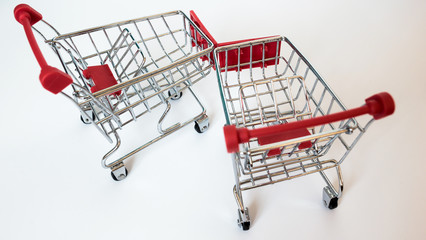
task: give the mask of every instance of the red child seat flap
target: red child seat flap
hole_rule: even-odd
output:
[[[227,66],[228,71],[234,71],[251,68],[258,68],[266,67],[269,65],[277,65],[279,62],[279,55],[281,48],[281,41],[268,42],[263,44],[256,44],[251,46],[240,48],[239,53],[237,48],[229,51],[219,52],[218,57],[220,69]],[[190,10],[190,18],[199,29],[212,41],[214,48],[236,44],[258,40],[269,38],[274,36],[249,39],[218,43],[209,32],[194,11]],[[197,45],[202,47],[202,49],[206,49],[208,45],[207,41],[199,33],[197,34],[192,24],[190,27],[190,34],[195,41],[191,42],[193,47]],[[209,60],[207,56],[201,56],[202,61]],[[212,62],[214,61],[213,52],[210,53],[210,58]],[[213,63],[213,68],[216,69],[216,67]],[[238,69],[237,65],[241,65]],[[222,72],[226,70],[223,68]],[[262,60],[266,60],[263,63]]]
[[[221,68],[227,67],[227,71],[236,71],[244,69],[255,68],[260,67],[258,68],[266,67],[270,65],[278,65],[279,61],[279,54],[281,50],[281,41],[276,42],[270,42],[263,44],[254,44],[254,45],[231,50],[220,52],[218,53],[219,64]],[[235,41],[222,43],[218,43],[218,47],[225,46],[247,42],[265,39],[271,37],[263,37],[257,38]],[[223,68],[222,72],[226,70]]]
[[[83,74],[85,78],[89,79],[89,78],[93,80],[94,86],[91,87],[91,92],[94,93],[98,91],[102,90],[115,85],[117,84],[117,82],[108,65],[100,65],[98,66],[89,66],[87,69],[83,70]],[[113,93],[111,94],[117,96],[121,94],[121,90],[120,90]]]

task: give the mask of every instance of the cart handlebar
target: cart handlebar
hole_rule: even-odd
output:
[[[295,122],[254,129],[238,128],[234,125],[228,125],[224,126],[224,132],[227,151],[230,153],[239,152],[239,143],[246,143],[250,141],[250,139],[257,138],[272,138],[278,134],[287,131],[303,129],[326,124],[356,117],[361,115],[368,114],[372,115],[375,120],[377,120],[393,114],[395,107],[394,101],[391,95],[386,92],[381,92],[370,97],[365,100],[366,104],[360,107],[340,112],[322,116]]]
[[[32,25],[33,25],[42,19],[42,15],[27,4],[20,4],[15,7],[14,11],[14,15],[16,20],[23,25],[26,36],[34,54],[41,68],[41,72],[39,78],[42,85],[45,89],[55,94],[60,92],[73,82],[72,78],[67,74],[56,68],[48,65],[42,53],[41,52],[33,33],[32,29]]]

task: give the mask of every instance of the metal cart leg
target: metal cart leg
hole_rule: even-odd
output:
[[[336,169],[339,186],[337,191],[336,189],[323,171],[320,171],[320,173],[327,185],[327,186],[323,188],[323,201],[325,206],[330,209],[334,209],[337,208],[338,204],[338,199],[341,197],[344,185],[343,184],[340,165],[336,165],[335,169]]]
[[[203,105],[195,93],[189,85],[187,88],[191,93],[200,107],[201,107],[202,111],[199,115],[194,118],[195,119],[194,124],[195,122],[194,129],[199,133],[203,133],[207,131],[209,127],[209,119],[206,113],[206,111]],[[169,132],[174,131],[186,125],[186,122],[182,124],[181,123],[177,123],[164,130],[162,128],[162,124],[168,112],[170,111],[171,107],[170,102],[163,96],[161,96],[163,101],[167,104],[166,110],[165,110],[158,123],[157,128],[160,134],[164,134]],[[169,96],[172,96],[170,92],[169,91]],[[180,99],[181,94],[180,93],[179,97]],[[173,99],[173,97],[170,98]]]
[[[116,145],[106,154],[104,156],[102,160],[102,166],[105,168],[110,168],[111,170],[111,174],[112,178],[116,181],[120,181],[126,178],[128,173],[128,171],[125,166],[122,160],[117,160],[108,164],[106,164],[106,160],[120,147],[121,143],[121,142],[120,138],[118,134],[114,129],[114,134],[116,138]],[[112,124],[110,122],[110,124],[112,128]]]
[[[188,88],[191,93],[194,97],[202,109],[202,113],[199,118],[195,121],[194,129],[199,133],[203,133],[207,131],[209,127],[209,119],[206,113],[206,111],[203,105],[195,93],[189,85]]]
[[[238,206],[238,216],[237,223],[244,231],[249,230],[251,221],[250,220],[249,211],[247,207],[244,207],[243,199],[242,197],[242,193],[240,189],[239,178],[240,175],[237,162],[237,158],[236,154],[232,154],[232,158],[233,166],[235,173],[236,184],[234,185],[233,190],[234,196]]]
[[[167,106],[163,114],[158,122],[157,127],[158,131],[160,134],[164,134],[168,132],[176,130],[181,127],[181,124],[179,123],[177,123],[171,126],[166,129],[162,129],[162,124],[167,114],[170,110],[171,109],[171,105],[169,101],[165,100],[164,96],[162,99],[166,104]]]
[[[237,224],[244,230],[248,230],[250,227],[250,220],[249,211],[247,207],[244,207],[242,196],[240,189],[235,184],[233,190],[233,191],[237,204],[239,208],[238,211],[238,215]]]

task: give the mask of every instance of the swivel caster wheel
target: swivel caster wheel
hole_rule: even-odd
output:
[[[126,178],[128,174],[128,172],[127,168],[123,165],[117,168],[113,168],[112,172],[111,170],[111,175],[114,180],[116,181],[120,181]]]
[[[323,201],[325,206],[330,209],[334,209],[338,207],[338,199],[339,199],[336,193],[328,186],[325,186],[323,190]]]
[[[238,209],[238,217],[237,222],[239,226],[240,227],[245,231],[249,230],[250,226],[250,219],[249,215],[248,208],[246,208],[243,210]]]
[[[181,98],[183,94],[182,92],[178,90],[178,91],[174,89],[170,89],[168,92],[168,97],[169,95],[170,99],[175,100],[177,100]]]
[[[82,114],[81,114],[80,118],[83,123],[86,124],[90,124],[94,121],[95,117],[95,113],[92,111],[88,112],[85,113],[89,116],[91,116],[91,118],[89,117],[87,117]]]
[[[199,133],[203,133],[207,131],[209,127],[209,122],[208,117],[207,115],[203,115],[201,118],[196,121],[195,122],[194,129]]]
[[[240,227],[245,231],[249,230],[250,226],[250,222],[242,222],[241,224],[240,222]]]

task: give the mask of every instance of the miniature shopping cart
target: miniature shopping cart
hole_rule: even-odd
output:
[[[387,93],[379,93],[367,99],[365,106],[348,110],[311,65],[286,37],[271,37],[223,44],[214,51],[215,61],[227,125],[224,128],[227,150],[231,153],[236,182],[233,190],[238,207],[238,223],[246,231],[250,226],[249,210],[244,206],[242,192],[248,190],[284,181],[314,173],[319,173],[327,184],[323,191],[323,200],[326,206],[331,209],[336,208],[343,189],[340,165],[373,121],[394,113],[394,103],[392,97]],[[337,173],[338,186],[334,187],[331,180],[326,175],[326,169],[335,169]],[[367,117],[364,124],[354,117],[370,113],[374,118]]]
[[[95,126],[110,143],[116,142],[114,146],[102,159],[102,166],[111,169],[111,175],[116,180],[123,180],[127,175],[127,170],[124,165],[123,161],[146,147],[190,123],[195,122],[195,130],[200,133],[206,131],[209,125],[205,109],[191,87],[195,83],[207,75],[212,67],[210,58],[213,47],[212,43],[184,13],[178,11],[119,22],[62,35],[46,21],[42,20],[42,16],[28,5],[20,4],[14,10],[16,20],[22,24],[34,53],[41,68],[40,81],[44,88],[55,94],[60,93],[72,101],[80,111],[82,121]],[[108,160],[121,144],[119,130],[157,108],[165,108],[158,122],[158,136],[116,160]],[[194,117],[167,127],[163,127],[164,120],[171,108],[170,100],[179,99],[185,89],[189,90],[200,110]],[[32,30],[36,31],[53,50],[63,66],[65,73],[47,64],[36,42]],[[54,37],[48,37],[51,32]]]

